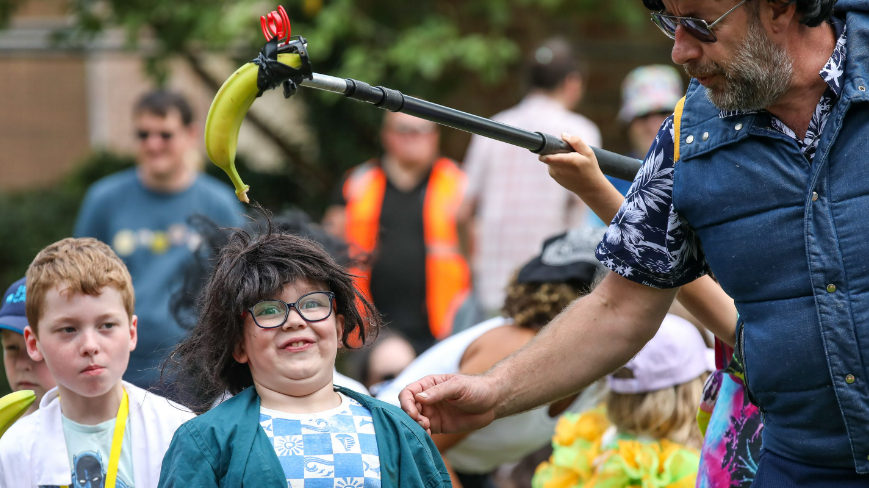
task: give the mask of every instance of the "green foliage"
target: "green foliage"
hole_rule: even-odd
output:
[[[5,292],[5,287],[24,275],[26,268],[38,250],[46,244],[57,240],[71,234],[77,200],[69,193],[44,190],[0,195],[0,208],[5,209],[0,215],[0,277],[0,286]]]
[[[316,71],[385,85],[434,101],[473,98],[473,88],[501,86],[516,76],[521,64],[521,52],[555,32],[594,37],[596,32],[616,32],[628,36],[648,17],[639,0],[422,0],[411,2],[395,0],[300,0],[286,4],[295,34],[305,35]],[[215,50],[235,53],[240,61],[252,58],[262,44],[258,16],[278,6],[251,0],[70,0],[69,5],[75,21],[73,28],[59,34],[67,43],[86,39],[110,27],[124,27],[131,47],[145,37],[155,41],[147,65],[156,78],[166,78],[165,62],[173,56]],[[82,164],[56,188],[0,195],[0,208],[13,210],[0,213],[0,282],[8,283],[22,275],[33,254],[46,244],[71,234],[77,208],[88,186],[102,176],[134,164],[131,159],[100,152]],[[309,121],[319,142],[319,167],[335,182],[348,168],[377,154],[380,111],[329,94],[303,90],[296,95],[306,102]],[[289,170],[275,174],[260,174],[246,170],[242,161],[238,162],[242,176],[254,189],[252,195],[268,208],[277,210],[294,204],[316,215],[326,206],[328,194],[313,194],[303,178],[290,176]],[[22,0],[0,0],[0,20]],[[224,175],[208,164],[208,170],[223,179]]]
[[[99,178],[131,166],[134,161],[130,158],[118,156],[100,151],[76,166],[77,169],[56,186],[11,193],[0,193],[0,245],[0,289],[24,276],[27,267],[37,252],[46,245],[71,235],[79,206],[88,187]]]
[[[479,93],[489,91],[489,98],[506,98],[494,89],[521,84],[516,78],[521,69],[523,52],[554,32],[587,39],[606,35],[635,36],[650,24],[640,0],[422,0],[411,2],[395,0],[299,0],[286,4],[294,33],[306,36],[315,71],[386,85],[416,96],[442,102],[459,99],[475,105]],[[278,6],[253,0],[69,0],[69,7],[75,21],[72,28],[58,33],[58,38],[70,43],[86,39],[114,26],[124,28],[131,48],[144,39],[150,39],[146,65],[157,80],[166,80],[166,61],[178,55],[187,60],[207,50],[233,53],[240,63],[253,57],[262,44],[258,16]],[[30,257],[39,247],[70,233],[78,203],[90,182],[133,162],[103,153],[93,157],[57,189],[0,195],[0,207],[16,209],[0,214],[0,277],[5,283],[22,273]],[[381,112],[327,93],[302,90],[296,96],[306,102],[308,118],[319,145],[319,164],[327,178],[337,182],[346,169],[379,153],[378,131]],[[325,207],[329,195],[313,193],[302,177],[290,177],[291,160],[283,174],[257,174],[241,168],[243,178],[255,188],[254,196],[269,208],[298,205],[316,216]],[[21,0],[0,0],[0,22]],[[208,165],[222,180],[225,176]]]
[[[0,0],[0,27],[6,26],[15,10],[22,4],[24,0]]]

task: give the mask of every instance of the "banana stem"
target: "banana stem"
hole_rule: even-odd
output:
[[[240,177],[237,173],[233,171],[234,172],[227,172],[236,191],[237,198],[242,202],[250,204],[249,198],[247,194],[251,186],[244,184]]]

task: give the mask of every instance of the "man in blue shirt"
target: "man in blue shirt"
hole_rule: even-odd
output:
[[[166,354],[186,333],[174,319],[169,306],[171,293],[179,288],[184,270],[201,240],[199,234],[186,221],[193,214],[204,215],[222,226],[236,226],[242,224],[241,208],[230,188],[212,177],[200,173],[190,157],[198,147],[199,137],[190,106],[181,95],[159,91],[145,95],[135,106],[134,119],[138,143],[136,167],[104,178],[90,188],[80,209],[74,232],[76,237],[94,237],[110,245],[126,264],[132,276],[136,297],[136,313],[139,318],[139,340],[136,350],[132,352],[124,379],[143,388],[158,386],[160,364]]]
[[[869,267],[867,262],[869,223],[869,142],[865,135],[869,125],[869,0],[643,0],[660,29],[675,41],[672,57],[693,78],[685,97],[661,128],[623,204],[597,250],[598,258],[613,271],[590,296],[574,303],[531,344],[484,375],[426,377],[402,392],[402,406],[422,425],[436,431],[466,430],[569,394],[624,364],[652,337],[679,288],[711,270],[741,313],[736,335],[737,362],[743,369],[748,394],[764,415],[763,450],[753,487],[824,487],[865,486],[869,481]],[[601,176],[589,148],[580,140],[566,136],[578,153],[543,157],[556,181],[580,194],[599,188]]]

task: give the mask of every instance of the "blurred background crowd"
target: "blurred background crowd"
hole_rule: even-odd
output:
[[[603,271],[592,254],[606,227],[577,196],[557,185],[533,153],[400,114],[386,113],[327,94],[301,90],[289,100],[268,91],[254,105],[241,130],[238,166],[254,200],[273,213],[279,226],[315,239],[354,273],[389,325],[374,345],[340,359],[341,380],[394,403],[403,384],[430,373],[482,372],[523,345],[574,299],[588,292]],[[210,101],[224,79],[262,47],[258,17],[277,6],[251,1],[152,0],[0,0],[0,284],[4,289],[20,278],[38,249],[65,236],[92,236],[109,243],[130,269],[136,292],[140,339],[125,380],[160,390],[158,364],[196,321],[196,297],[225,234],[221,227],[256,225],[257,212],[238,203],[223,174],[203,155],[202,128]],[[669,62],[670,40],[655,34],[642,3],[635,0],[524,0],[402,1],[303,0],[285,5],[294,33],[306,36],[315,72],[352,77],[536,131],[577,134],[590,144],[641,159],[683,92],[684,75]],[[658,346],[649,347],[658,359],[635,358],[655,380],[648,384],[617,377],[543,409],[500,421],[472,435],[435,437],[457,483],[466,486],[528,486],[539,463],[550,457],[559,414],[575,415],[561,426],[562,441],[574,423],[595,422],[596,408],[606,403],[614,429],[643,432],[631,424],[638,411],[655,416],[651,391],[685,384],[678,421],[650,434],[698,449],[700,436],[693,422],[707,368],[707,342],[688,313],[675,311]],[[661,355],[685,370],[689,376],[669,379]],[[552,480],[565,474],[549,464],[538,475]],[[5,368],[29,367],[9,353]],[[624,195],[631,182],[611,180]]]

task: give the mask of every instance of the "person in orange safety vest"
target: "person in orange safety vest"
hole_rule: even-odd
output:
[[[346,240],[355,263],[352,273],[358,276],[357,284],[372,300],[392,330],[404,335],[419,353],[431,346],[435,341],[450,335],[454,310],[466,296],[470,288],[470,271],[460,249],[456,223],[456,213],[464,195],[465,175],[455,162],[438,155],[439,137],[437,124],[405,114],[386,112],[381,134],[384,153],[381,158],[371,160],[351,169],[335,193],[322,222],[327,231]]]

